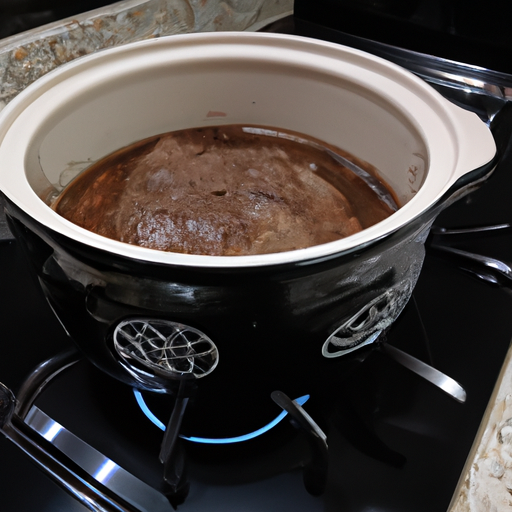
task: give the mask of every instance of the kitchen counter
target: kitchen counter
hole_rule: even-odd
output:
[[[512,502],[512,355],[510,350],[505,361],[494,392],[476,438],[471,452],[453,498],[449,512],[499,512],[511,510]]]
[[[0,110],[28,85],[46,73],[64,63],[93,52],[131,42],[163,36],[196,32],[250,30],[256,30],[274,20],[292,13],[293,0],[126,0],[6,38],[0,42]]]
[[[70,60],[99,50],[129,42],[173,34],[227,30],[255,30],[292,12],[293,0],[126,0],[84,14],[9,37],[0,42],[0,110],[30,83],[49,71]],[[512,505],[512,356],[509,351],[488,408],[450,506],[449,512],[498,512],[509,510]]]

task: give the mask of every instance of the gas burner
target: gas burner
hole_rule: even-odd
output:
[[[283,411],[273,420],[264,426],[252,432],[234,437],[214,438],[209,438],[180,434],[179,437],[191,442],[203,444],[232,444],[247,441],[264,434],[279,424],[286,416],[287,412]],[[148,406],[142,394],[138,389],[133,390],[138,405],[149,420],[162,431],[166,431],[166,426],[151,410]],[[310,397],[305,395],[293,400],[296,405],[302,407]]]

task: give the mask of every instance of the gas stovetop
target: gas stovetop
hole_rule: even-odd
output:
[[[352,511],[368,510],[441,512],[447,510],[493,390],[510,343],[512,327],[508,319],[512,299],[510,281],[504,268],[500,271],[495,262],[470,255],[482,255],[505,262],[512,260],[512,207],[508,198],[512,182],[509,142],[512,119],[506,100],[445,86],[437,76],[431,83],[452,99],[491,119],[502,157],[495,172],[480,189],[448,208],[439,218],[427,245],[427,257],[412,299],[383,340],[350,354],[340,364],[340,377],[334,382],[322,383],[322,375],[314,390],[304,390],[303,408],[326,438],[327,453],[322,452],[322,441],[315,443],[291,412],[285,417],[276,397],[264,396],[254,406],[254,431],[282,416],[277,426],[247,441],[212,445],[180,439],[180,449],[188,465],[182,476],[184,492],[172,502],[179,510]],[[35,381],[46,364],[62,368],[27,408],[26,422],[36,437],[43,434],[50,443],[60,426],[64,427],[62,451],[73,469],[77,463],[91,475],[83,487],[99,484],[119,491],[127,510],[171,510],[166,500],[147,487],[161,491],[162,466],[157,462],[163,432],[142,413],[133,390],[103,374],[70,350],[71,344],[30,275],[15,240],[0,242],[0,281],[2,289],[0,382],[23,397],[28,374]],[[31,510],[72,512],[93,509],[81,498],[75,499],[37,468],[22,451],[0,435],[0,493],[3,512]],[[232,438],[244,434],[248,420],[237,415],[237,406],[244,398],[234,381],[226,391],[232,399],[232,410],[223,410],[221,415],[183,424],[186,437],[208,432],[208,424],[215,425],[215,438]],[[394,359],[393,347],[430,365],[462,385],[467,397],[463,403]],[[360,40],[298,18],[288,18],[267,29],[343,42]],[[165,424],[175,403],[173,397],[143,395],[146,406]],[[411,64],[424,60],[408,53]],[[280,391],[286,392],[286,370]],[[391,52],[391,57],[402,58],[404,54]],[[389,47],[377,47],[378,51],[389,52]],[[111,477],[119,466],[117,480]],[[500,87],[506,77],[499,75]]]

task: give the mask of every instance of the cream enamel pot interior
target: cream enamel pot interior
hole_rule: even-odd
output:
[[[335,357],[372,342],[396,319],[410,297],[424,260],[424,243],[435,216],[455,198],[459,197],[491,173],[496,150],[490,130],[478,117],[451,104],[421,80],[393,64],[357,50],[314,40],[282,35],[245,33],[219,33],[176,36],[126,45],[75,60],[44,76],[15,98],[0,114],[0,189],[6,200],[6,212],[13,232],[27,252],[49,302],[69,334],[95,364],[121,380],[146,389],[168,390],[166,379],[191,374],[197,377],[212,373],[207,380],[221,386],[225,376],[251,388],[255,371],[266,370],[262,389],[277,390],[282,360],[293,361],[298,383],[308,375],[323,375]],[[396,192],[401,208],[386,220],[346,239],[297,251],[254,256],[218,257],[167,253],[129,245],[98,236],[69,223],[54,212],[43,200],[58,192],[72,176],[106,154],[140,139],[175,129],[232,123],[272,126],[304,133],[337,146],[374,165]],[[168,330],[166,335],[189,328],[190,337],[204,335],[201,346],[214,347],[207,357],[208,370],[201,375],[194,370],[195,349],[189,344],[185,365],[162,368],[159,361],[142,361],[145,356],[119,338],[128,329]]]

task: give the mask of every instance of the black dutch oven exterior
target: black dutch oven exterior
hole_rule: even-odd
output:
[[[0,169],[0,182],[10,228],[22,245],[49,302],[70,337],[95,365],[119,380],[139,389],[173,394],[183,381],[218,390],[244,389],[247,401],[280,388],[286,372],[286,394],[310,393],[312,388],[328,381],[338,382],[357,360],[361,348],[372,343],[394,322],[408,301],[421,271],[429,229],[440,211],[484,180],[494,167],[495,144],[483,123],[448,103],[417,78],[381,59],[336,45],[287,36],[236,33],[177,36],[114,49],[76,61],[37,82],[7,106],[0,119],[0,157],[7,160]],[[340,127],[347,150],[370,162],[382,159],[386,180],[398,185],[397,197],[403,206],[387,220],[343,241],[277,255],[264,255],[256,261],[233,258],[228,264],[206,257],[144,253],[137,248],[84,233],[62,221],[44,202],[69,160],[93,160],[105,154],[105,140],[117,150],[121,140],[127,143],[162,131],[169,119],[180,128],[181,116],[189,125],[198,126],[204,114],[218,105],[226,105],[226,122],[263,124],[263,116],[272,125],[305,133],[335,145],[340,114],[354,110],[350,125]],[[173,85],[179,93],[196,87],[207,95],[206,99],[196,91],[182,113],[182,98],[168,92]],[[136,113],[128,110],[147,86],[150,92]],[[318,84],[318,95],[309,102],[311,88]],[[140,125],[128,121],[145,116]],[[104,123],[95,122],[106,111]]]
[[[163,375],[144,365],[132,365],[115,349],[114,334],[120,324],[131,321],[170,322],[195,329],[205,334],[217,349],[218,366],[202,385],[213,385],[214,380],[246,385],[250,395],[251,382],[258,381],[258,394],[277,389],[285,372],[290,386],[297,386],[297,392],[344,369],[338,358],[375,341],[396,319],[411,296],[424,260],[425,242],[434,219],[450,202],[468,192],[492,171],[492,162],[472,172],[471,177],[459,180],[439,203],[400,230],[358,251],[331,256],[323,259],[265,267],[235,269],[187,268],[145,262],[114,255],[74,241],[41,225],[5,198],[9,226],[21,244],[52,308],[70,337],[94,364],[117,379],[137,388],[160,392],[172,392],[181,379],[195,376],[177,368]]]

